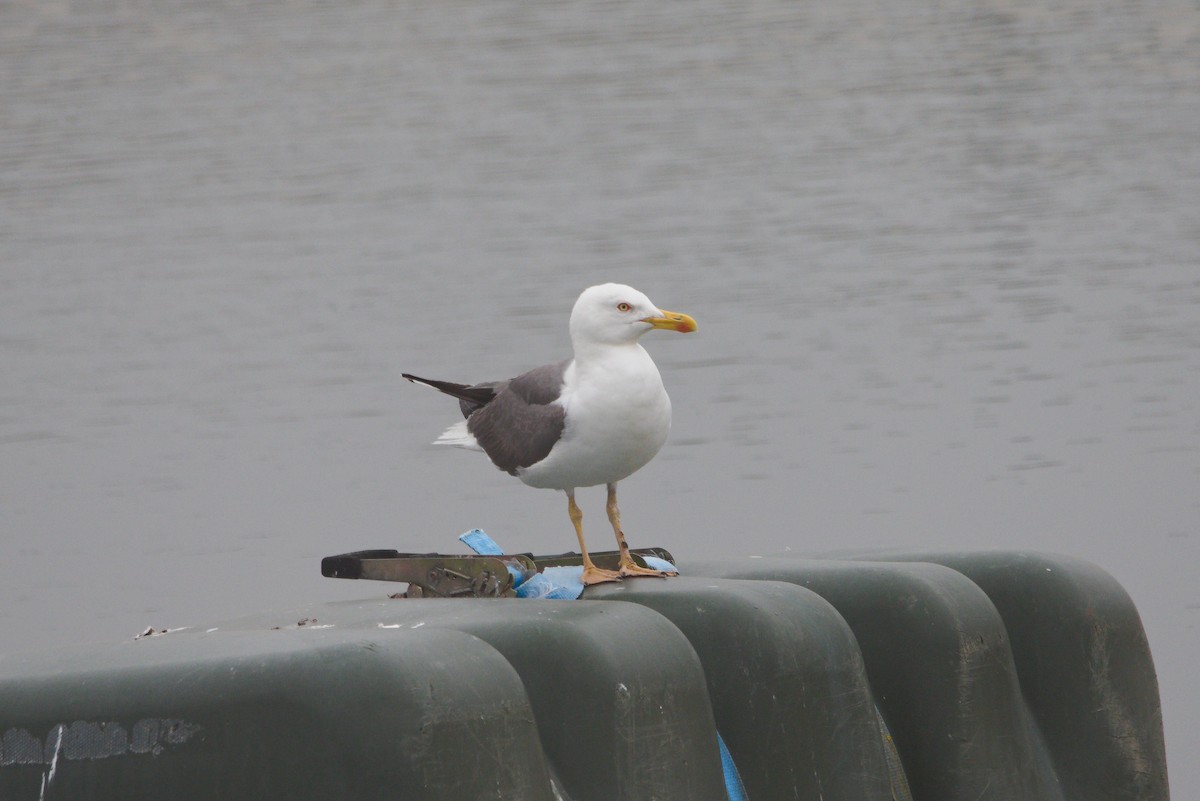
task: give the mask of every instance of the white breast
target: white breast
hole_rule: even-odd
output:
[[[570,365],[564,379],[564,390],[559,402],[566,408],[566,425],[562,438],[545,459],[519,472],[521,480],[533,487],[563,489],[612,483],[624,479],[648,463],[665,443],[670,429],[671,407],[658,370],[645,350],[636,344],[609,349],[603,356]]]

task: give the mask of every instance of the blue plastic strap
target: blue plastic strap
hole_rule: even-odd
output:
[[[747,801],[746,790],[732,757],[723,739],[718,732],[717,736],[726,789],[729,801]]]
[[[519,598],[575,600],[580,597],[584,588],[582,581],[582,566],[573,567],[546,567],[541,573],[537,573],[516,589]]]
[[[647,554],[641,556],[647,567],[657,570],[667,572],[678,572],[677,568],[667,560]]]
[[[503,549],[487,534],[483,530],[476,528],[460,535],[458,539],[469,547],[476,553],[482,555],[503,555]]]

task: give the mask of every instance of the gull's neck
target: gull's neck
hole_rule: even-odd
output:
[[[577,366],[586,369],[589,365],[602,363],[615,359],[644,359],[649,360],[649,355],[637,340],[621,343],[584,342],[573,340],[574,360]]]

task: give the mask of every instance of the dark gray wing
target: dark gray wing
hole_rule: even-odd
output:
[[[496,393],[493,399],[468,415],[467,428],[497,467],[515,475],[518,468],[527,467],[544,459],[561,436],[565,423],[565,411],[562,406],[552,403],[560,396],[565,370],[571,361],[536,368],[509,381],[488,385]]]
[[[490,403],[495,397],[509,382],[504,380],[494,382],[487,382],[470,386],[468,390],[479,393],[478,397],[460,397],[459,402],[461,412],[464,418],[468,418],[475,412]]]

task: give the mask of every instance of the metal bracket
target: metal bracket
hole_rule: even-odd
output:
[[[531,559],[525,555],[501,556],[419,554],[403,553],[393,550],[368,550],[327,557],[322,560],[322,575],[327,577],[402,582],[410,585],[407,597],[515,597],[514,580],[510,567],[519,573],[531,574],[537,570]]]
[[[582,566],[582,556],[574,551],[561,554],[532,556],[533,560],[538,567],[539,571],[547,567],[568,566]],[[647,556],[655,557],[674,564],[674,557],[667,549],[658,547],[649,547],[629,550],[634,562],[641,567],[648,567],[642,557]],[[611,551],[589,552],[591,559],[598,567],[614,570],[619,567],[619,551]]]
[[[539,556],[530,554],[494,555],[445,555],[433,553],[419,554],[380,549],[359,551],[323,558],[321,565],[322,576],[335,578],[380,580],[409,584],[403,598],[436,597],[443,598],[462,597],[485,598],[515,597],[515,574],[527,577],[548,567],[582,565],[582,557],[575,553]],[[636,563],[644,567],[643,555],[674,561],[671,554],[663,548],[644,548],[630,551]],[[619,551],[591,553],[592,560],[600,567],[615,569],[619,561]]]

